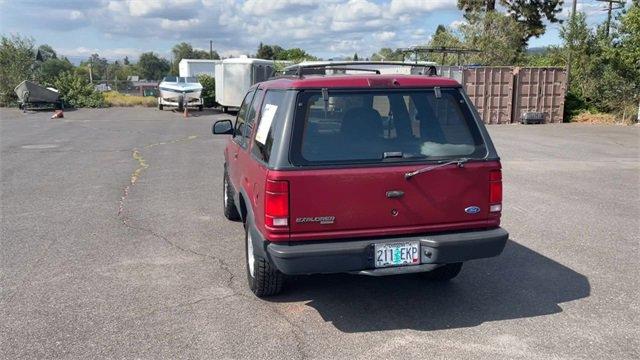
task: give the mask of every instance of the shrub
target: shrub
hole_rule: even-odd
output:
[[[588,106],[584,98],[575,92],[570,90],[566,93],[564,108],[564,112],[563,116],[564,122],[570,122],[573,117],[587,110],[588,110]]]
[[[31,38],[17,36],[0,36],[0,106],[12,105],[16,104],[17,96],[14,91],[15,87],[24,80],[33,80],[33,70],[35,63],[34,40]]]
[[[602,113],[598,113],[582,112],[571,119],[572,122],[586,123],[593,124],[614,124],[619,123],[614,115],[610,114]]]
[[[129,107],[136,106],[153,107],[157,105],[157,97],[148,97],[124,94],[116,91],[109,91],[103,93],[105,102],[107,106]]]
[[[82,107],[100,107],[104,106],[104,96],[99,92],[95,91],[94,86],[88,83],[86,79],[72,72],[64,72],[58,76],[54,83],[55,87],[59,92],[61,97],[66,104],[79,108]]]
[[[203,101],[205,107],[214,107],[218,105],[215,101],[215,78],[205,74],[200,74],[202,75],[198,75],[198,80],[203,87],[202,94]]]

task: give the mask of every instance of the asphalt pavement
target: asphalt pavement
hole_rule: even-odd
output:
[[[468,262],[457,279],[446,285],[428,283],[414,275],[376,278],[351,275],[302,276],[291,279],[282,295],[265,300],[255,298],[246,286],[242,224],[225,221],[222,212],[222,173],[224,137],[210,135],[212,121],[229,116],[206,110],[185,119],[180,113],[141,108],[67,111],[63,119],[49,119],[51,113],[0,109],[1,236],[0,241],[0,359],[84,358],[135,359],[185,358],[352,359],[391,358],[448,359],[640,359],[640,130],[639,126],[546,125],[508,125],[488,127],[503,161],[504,197],[503,226],[511,233],[510,240],[501,257]]]

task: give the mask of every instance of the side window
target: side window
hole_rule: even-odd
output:
[[[234,134],[234,141],[245,147],[246,145],[243,141],[243,135],[245,131],[246,123],[245,119],[249,110],[255,93],[255,89],[251,89],[245,96],[244,100],[237,115]]]
[[[262,98],[264,93],[264,89],[258,89],[253,97],[253,101],[249,109],[246,119],[245,131],[243,135],[245,144],[249,144],[249,143],[256,119],[257,116],[260,112],[260,106],[262,103]]]
[[[257,131],[254,140],[252,152],[259,159],[265,162],[269,162],[269,160],[274,138],[273,130],[276,123],[280,121],[285,116],[284,101],[286,93],[285,91],[271,90],[266,93],[263,103]]]

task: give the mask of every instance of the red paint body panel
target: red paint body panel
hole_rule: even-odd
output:
[[[421,164],[356,168],[308,170],[294,171],[269,171],[269,179],[289,181],[290,195],[290,238],[274,237],[266,228],[265,235],[271,241],[293,241],[339,239],[421,233],[441,231],[495,227],[499,225],[499,215],[489,214],[489,176],[491,170],[500,169],[500,162],[471,162],[460,168],[454,165],[436,169],[416,176],[408,180],[404,178],[405,173],[427,165]],[[296,217],[336,216],[334,224],[321,224],[317,222],[296,223]],[[387,198],[386,191],[403,191],[404,195],[399,198]],[[467,214],[465,208],[475,205],[482,210],[476,214]]]

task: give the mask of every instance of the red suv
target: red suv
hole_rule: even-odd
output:
[[[212,133],[231,135],[224,151],[224,214],[228,219],[243,222],[245,230],[246,262],[249,287],[259,297],[280,293],[286,275],[345,272],[368,275],[386,275],[421,272],[428,279],[444,281],[454,278],[460,271],[464,261],[495,256],[501,254],[509,235],[500,226],[502,191],[501,163],[482,121],[459,84],[452,79],[421,75],[382,75],[376,73],[329,75],[303,75],[318,70],[297,65],[295,74],[256,84],[247,92],[234,124],[229,120],[216,121]]]

